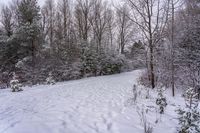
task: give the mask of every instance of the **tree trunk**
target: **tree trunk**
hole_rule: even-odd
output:
[[[155,82],[154,67],[154,54],[153,56],[154,52],[153,50],[154,48],[153,44],[153,40],[152,25],[152,17],[151,19],[152,15],[152,9],[150,7],[151,2],[150,4],[148,0],[147,0],[148,12],[148,25],[149,39],[150,56],[150,74],[151,86],[153,90],[155,87]]]
[[[172,68],[171,75],[171,79],[172,91],[172,95],[174,98],[175,94],[175,79],[174,74],[175,70],[174,65],[174,1],[172,0],[172,28],[171,43],[171,70]]]
[[[153,90],[155,87],[155,81],[154,68],[154,63],[153,52],[153,48],[152,41],[150,38],[150,74],[151,86]]]
[[[32,66],[34,69],[35,65],[35,47],[34,40],[31,41],[32,47],[32,54],[31,52],[32,56],[31,54],[32,58]]]

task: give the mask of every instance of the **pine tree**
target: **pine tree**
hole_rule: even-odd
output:
[[[191,88],[187,90],[185,94],[184,93],[186,107],[184,109],[180,109],[178,110],[179,118],[179,125],[180,123],[179,133],[199,133],[200,131],[200,113],[198,109],[198,95],[195,91],[195,89]]]
[[[98,57],[98,54],[96,53],[94,48],[89,46],[90,45],[86,43],[82,43],[81,54],[82,69],[81,71],[83,76],[96,76],[97,74],[97,68],[98,70],[97,66],[98,60],[97,61]]]
[[[18,78],[17,80],[17,76],[14,72],[13,77],[14,78],[10,81],[10,85],[12,90],[12,92],[16,92],[23,91],[22,86],[22,84],[20,84]]]
[[[167,102],[165,97],[163,95],[164,89],[160,88],[156,91],[158,91],[158,96],[156,100],[156,104],[159,106],[160,114],[163,114],[164,112],[165,107],[167,106]]]
[[[37,0],[22,0],[19,4],[17,8],[17,22],[18,24],[15,36],[20,42],[20,45],[18,51],[19,54],[22,59],[25,57],[29,56],[32,57],[32,61],[34,61],[35,56],[36,56],[36,50],[38,50],[39,46],[38,42],[40,35],[40,9],[38,5],[37,4]],[[33,64],[34,66],[34,62],[31,63],[33,63],[32,66]]]
[[[49,75],[46,80],[46,83],[50,85],[54,85],[55,84],[55,80],[54,80],[52,72],[50,72]]]

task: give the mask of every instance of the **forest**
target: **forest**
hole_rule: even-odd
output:
[[[168,0],[164,1],[158,0],[128,0],[120,1],[115,4],[109,1],[103,0],[75,0],[77,1],[61,0],[57,1],[51,0],[46,0],[44,5],[40,6],[36,0],[15,0],[10,4],[2,6],[1,12],[0,43],[0,60],[1,82],[6,83],[11,79],[14,71],[20,78],[21,82],[32,85],[44,83],[46,79],[49,75],[53,75],[56,81],[63,81],[91,76],[106,75],[141,68],[146,68],[146,72],[141,79],[143,83],[153,88],[157,85],[161,84],[173,89],[174,96],[174,89],[186,86],[197,87],[200,83],[200,55],[199,32],[200,24],[199,19],[200,9],[198,0]]]
[[[9,3],[0,6],[0,90],[11,87],[13,91],[21,91],[20,87],[51,84],[72,80],[85,79],[89,77],[97,77],[107,75],[112,75],[140,70],[142,73],[139,77],[137,84],[133,86],[134,97],[137,97],[137,92],[134,92],[140,85],[152,91],[157,90],[159,97],[156,102],[160,107],[160,114],[164,113],[164,109],[167,105],[166,100],[163,96],[163,88],[170,92],[170,96],[175,97],[187,89],[186,94],[183,94],[189,104],[186,108],[192,109],[190,117],[195,117],[194,121],[200,124],[198,102],[200,95],[200,0],[45,0],[43,4],[36,0],[13,0]],[[194,129],[189,130],[192,126],[190,121],[184,125],[179,133],[199,133],[200,129],[196,125]],[[188,111],[179,110],[179,114],[183,116],[179,118],[181,124],[185,119],[184,114],[188,115]],[[145,133],[152,133],[150,127]],[[188,124],[190,126],[184,127]]]

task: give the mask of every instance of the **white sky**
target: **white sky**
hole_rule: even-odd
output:
[[[3,5],[6,5],[12,2],[14,0],[0,0],[0,11]],[[117,5],[122,2],[123,0],[106,0],[114,4],[115,5]],[[38,0],[38,3],[41,5],[43,5],[46,0]],[[53,1],[57,1],[59,0],[55,0]],[[72,1],[73,1],[74,0],[72,0]],[[120,2],[120,1],[121,1],[121,2]]]
[[[12,0],[0,0],[0,6],[2,6],[2,5],[10,3]],[[46,1],[44,0],[38,0],[38,3],[41,5]],[[115,1],[116,2],[120,0],[109,0],[107,1],[112,1],[110,2]],[[55,1],[56,1],[57,0],[55,0]]]

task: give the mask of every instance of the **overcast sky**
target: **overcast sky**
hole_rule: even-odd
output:
[[[0,6],[2,6],[2,5],[10,3],[12,0],[0,0]],[[46,0],[38,0],[39,4],[42,5],[45,1]],[[110,1],[115,1],[115,2],[120,0],[107,0]],[[55,1],[56,1],[57,0],[55,0]]]

